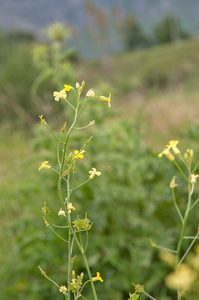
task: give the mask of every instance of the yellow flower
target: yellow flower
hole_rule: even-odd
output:
[[[159,256],[162,261],[168,265],[172,267],[176,266],[175,265],[175,260],[176,258],[174,254],[169,251],[165,250],[161,250],[163,251],[160,251]]]
[[[53,92],[53,96],[55,97],[55,101],[59,101],[59,99],[66,99],[67,96],[65,91],[63,90],[59,91],[61,92],[54,91],[56,92]]]
[[[61,207],[59,213],[58,211],[58,216],[62,215],[65,216],[66,216],[65,213],[64,209],[63,211]]]
[[[68,211],[68,213],[71,213],[72,208],[74,210],[77,210],[73,207],[72,203],[70,203],[67,205]]]
[[[91,98],[93,98],[95,95],[95,93],[93,89],[92,89],[88,90],[88,91],[86,95],[86,97]]]
[[[48,164],[47,166],[48,161],[44,161],[41,166],[40,166],[38,170],[40,171],[40,170],[44,168],[47,169],[51,169],[51,168]]]
[[[67,289],[65,285],[61,285],[61,288],[58,290],[64,294],[66,293]]]
[[[175,188],[175,186],[179,185],[175,183],[175,180],[176,176],[175,176],[174,175],[170,183],[170,188]]]
[[[191,183],[194,184],[196,183],[196,178],[199,177],[199,175],[191,174]]]
[[[77,150],[74,151],[75,156],[73,156],[73,160],[77,160],[75,159],[80,158],[82,159],[84,157],[83,153],[87,151],[83,150],[79,152],[78,150]]]
[[[69,91],[75,89],[69,85],[64,85],[64,87],[63,91]]]
[[[111,107],[111,102],[110,104],[111,100],[111,95],[110,93],[108,98],[103,96],[100,96],[100,100],[103,101],[107,101],[108,102],[108,106]]]
[[[90,179],[93,179],[95,175],[100,176],[101,174],[101,172],[96,170],[96,168],[92,168],[92,170],[88,172],[92,175],[89,176]]]
[[[172,149],[176,155],[180,154],[180,150],[175,146],[180,142],[176,140],[172,140],[168,143],[170,144],[165,146],[169,148],[168,149],[172,148]]]
[[[92,278],[93,282],[95,281],[99,281],[98,280],[102,282],[103,282],[103,279],[101,277],[99,272],[97,272],[97,276]]]
[[[175,272],[170,273],[165,279],[165,284],[171,289],[182,290],[187,289],[185,290],[190,290],[197,279],[197,274],[192,270],[185,264],[184,263],[180,265],[179,269]]]
[[[175,158],[170,152],[168,148],[166,148],[160,153],[159,153],[158,157],[162,157],[163,154],[167,156],[167,158],[171,161],[175,160]]]

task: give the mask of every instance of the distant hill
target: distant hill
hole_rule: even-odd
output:
[[[89,19],[85,7],[87,0],[14,0],[0,0],[0,29],[4,31],[18,31],[20,30],[32,32],[38,36],[42,36],[44,29],[49,24],[58,21],[71,24],[76,28],[78,39],[74,43],[81,53],[89,55],[96,50],[89,40],[88,36],[85,35],[86,29],[89,25]],[[168,13],[172,13],[176,15],[181,22],[183,29],[195,35],[199,34],[199,1],[197,0],[141,0],[93,0],[92,2],[106,12],[109,22],[111,22],[112,18],[111,11],[115,8],[119,8],[122,15],[125,15],[126,13],[134,15],[146,32],[150,33],[155,25]],[[121,50],[122,46],[115,37],[109,47],[109,52],[115,51],[116,52]],[[112,31],[109,35],[114,35]]]

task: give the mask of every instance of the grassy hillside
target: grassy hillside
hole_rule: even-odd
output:
[[[199,39],[192,39],[174,44],[168,44],[154,47],[149,49],[130,52],[109,58],[108,57],[99,62],[92,62],[81,66],[80,78],[85,78],[88,84],[94,86],[97,82],[101,83],[102,87],[106,89],[106,84],[112,90],[113,98],[112,105],[120,110],[121,115],[124,117],[128,116],[131,120],[142,115],[142,121],[147,127],[147,141],[151,144],[155,145],[161,143],[163,139],[174,138],[174,134],[180,129],[186,128],[187,124],[191,123],[198,119],[199,115],[199,88],[198,84],[199,80],[199,58],[198,54],[199,46]]]

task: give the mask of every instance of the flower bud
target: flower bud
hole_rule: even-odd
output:
[[[76,86],[76,88],[79,89],[80,87],[80,85],[77,81]]]
[[[175,182],[176,175],[175,177],[174,175],[170,183],[170,188],[175,188],[177,185]]]

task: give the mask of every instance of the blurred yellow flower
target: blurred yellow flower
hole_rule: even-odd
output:
[[[44,161],[41,166],[40,166],[38,170],[40,171],[40,170],[44,168],[47,169],[51,169],[51,168],[48,164],[47,166],[48,161]]]
[[[92,175],[89,176],[90,179],[93,179],[95,175],[100,176],[101,174],[101,172],[96,170],[96,168],[92,168],[92,170],[88,172]]]
[[[60,289],[58,290],[64,294],[66,293],[67,289],[65,285],[61,285]]]
[[[170,183],[170,188],[174,188],[179,185],[175,183],[175,180],[176,176],[173,176],[173,177]]]
[[[63,91],[69,91],[75,89],[69,85],[64,85],[64,87]]]
[[[88,90],[88,91],[86,95],[86,97],[91,98],[93,98],[95,95],[95,93],[93,89],[92,89]]]
[[[176,140],[172,140],[168,143],[170,144],[165,146],[169,148],[168,149],[172,148],[172,149],[176,155],[180,154],[180,150],[175,146],[180,142]]]
[[[101,277],[99,272],[97,272],[97,276],[92,278],[93,282],[95,281],[99,281],[98,280],[102,282],[103,282],[103,279]]]
[[[61,215],[66,216],[65,213],[64,209],[63,211],[61,207],[58,213],[58,217],[59,216]]]
[[[173,272],[166,276],[165,281],[166,286],[171,289],[179,290],[183,290],[185,289],[189,291],[190,290],[197,279],[197,273],[192,270],[185,264],[181,264],[179,268],[176,272]]]
[[[168,265],[172,267],[174,267],[175,266],[176,258],[173,252],[172,254],[170,251],[163,250],[159,252],[159,256],[162,261]]]
[[[168,148],[165,148],[162,152],[158,154],[158,157],[162,157],[163,154],[167,156],[167,158],[171,161],[175,160],[175,158],[170,152]]]
[[[107,101],[108,102],[108,106],[111,107],[111,102],[110,104],[111,100],[111,95],[110,93],[108,98],[103,96],[100,96],[100,100],[103,101]]]
[[[82,159],[84,157],[83,153],[87,152],[84,150],[80,151],[80,152],[77,150],[74,151],[75,156],[73,156],[73,160],[77,160],[75,159],[80,158]]]
[[[68,209],[68,213],[71,213],[71,210],[76,210],[75,207],[73,207],[72,203],[69,203],[67,206]]]
[[[59,101],[59,99],[66,99],[67,96],[65,91],[63,90],[59,91],[61,92],[54,91],[56,92],[53,92],[53,96],[55,97],[55,101]]]
[[[191,174],[191,183],[194,184],[196,183],[196,178],[199,177],[199,175]]]

